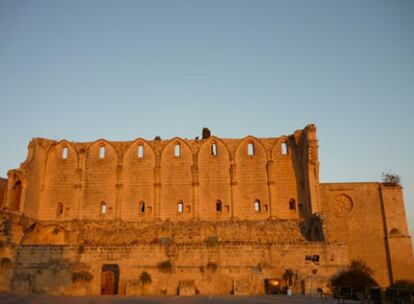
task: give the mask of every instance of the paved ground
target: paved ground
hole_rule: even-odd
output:
[[[112,296],[80,297],[48,296],[38,295],[24,296],[0,294],[0,303],[9,303],[18,304],[22,303],[39,304],[106,304],[119,303],[123,304],[144,303],[152,304],[161,303],[186,304],[218,304],[222,303],[239,304],[264,304],[269,303],[292,304],[333,304],[338,302],[333,299],[322,300],[318,297],[300,296],[287,296],[283,295],[263,296],[251,296],[247,297],[231,296],[226,297],[214,296],[180,297],[170,297],[166,296],[162,297],[116,297]],[[353,301],[347,300],[346,303],[360,303]]]

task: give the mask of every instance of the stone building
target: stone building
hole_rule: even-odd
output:
[[[35,138],[30,142],[27,159],[17,169],[8,171],[8,180],[0,180],[0,200],[2,204],[0,215],[0,290],[19,293],[36,293],[80,295],[118,294],[122,295],[197,294],[264,294],[268,280],[281,278],[287,269],[292,270],[296,283],[293,288],[298,292],[311,293],[324,286],[332,275],[343,269],[353,260],[361,260],[374,270],[374,277],[382,287],[400,279],[414,279],[413,257],[410,237],[408,233],[401,186],[375,182],[359,183],[319,183],[318,143],[315,125],[309,125],[291,135],[272,138],[258,138],[250,136],[240,139],[224,139],[209,135],[193,140],[179,138],[147,140],[141,138],[128,142],[111,142],[101,139],[94,142],[82,143]]]

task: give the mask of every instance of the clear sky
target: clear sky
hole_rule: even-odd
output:
[[[131,140],[140,137],[152,139],[156,134],[165,139],[177,136],[192,138],[199,135],[203,126],[209,127],[215,135],[222,137],[242,137],[250,134],[260,137],[278,136],[291,133],[309,123],[317,124],[320,143],[321,182],[366,181],[379,181],[383,171],[391,170],[401,175],[405,193],[407,216],[413,236],[414,226],[414,1],[259,1],[194,1],[105,1],[101,0],[39,1],[0,0],[0,175],[6,177],[7,170],[17,167],[25,159],[29,140],[34,137],[88,141],[104,138],[111,140]]]

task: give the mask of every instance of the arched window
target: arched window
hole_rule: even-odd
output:
[[[184,210],[183,201],[179,201],[178,204],[178,213],[183,213]]]
[[[65,145],[62,150],[62,159],[67,159],[68,155],[68,149]]]
[[[216,203],[216,212],[222,212],[222,202],[219,200],[217,200]]]
[[[62,216],[64,211],[63,204],[64,203],[59,202],[57,206],[57,217],[58,217]]]
[[[105,146],[101,146],[99,150],[99,158],[101,159],[105,158]]]
[[[181,144],[177,143],[176,142],[175,147],[174,153],[175,157],[179,157],[181,153],[180,145]]]
[[[249,156],[253,156],[254,154],[254,144],[252,143],[248,143],[247,148],[247,152]]]
[[[288,148],[286,143],[285,142],[281,144],[281,151],[282,155],[287,155],[288,153]]]
[[[254,208],[255,212],[260,212],[261,210],[261,202],[258,200],[257,199],[254,203]]]
[[[103,215],[107,213],[107,206],[105,202],[102,202],[101,205],[101,214],[103,214]]]
[[[212,143],[211,148],[211,155],[216,156],[217,156],[217,147],[216,143]]]
[[[295,199],[291,199],[289,202],[289,209],[292,210],[296,210],[296,204]]]
[[[139,204],[139,210],[140,214],[144,214],[145,212],[145,202],[143,201],[142,200]]]
[[[144,148],[142,144],[141,143],[138,147],[138,158],[143,158],[144,152]]]

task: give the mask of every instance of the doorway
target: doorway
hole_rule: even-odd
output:
[[[101,281],[101,294],[104,295],[117,295],[118,293],[119,277],[119,266],[116,264],[105,264],[102,266]]]

